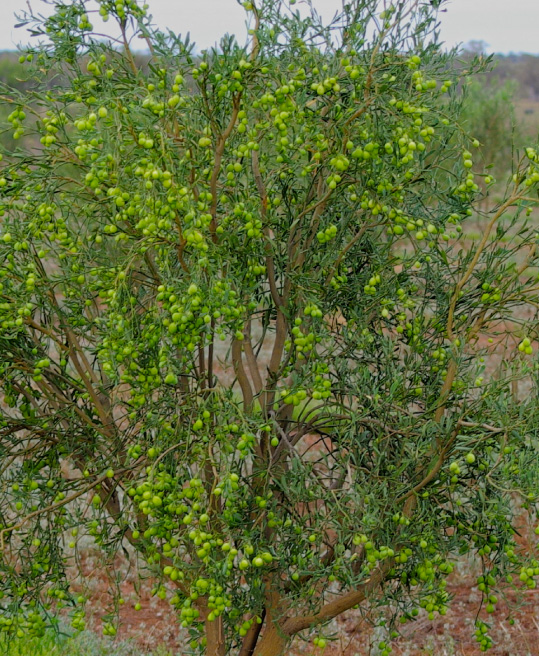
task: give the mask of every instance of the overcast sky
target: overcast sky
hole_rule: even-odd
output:
[[[504,53],[513,52],[524,52],[539,54],[539,0],[450,0],[441,16],[441,39],[450,46],[480,39],[488,44],[487,51]],[[226,32],[244,34],[244,13],[235,0],[147,0],[157,25],[171,29],[175,32],[184,34],[189,30],[193,39],[202,48],[212,45]],[[12,49],[19,43],[28,41],[28,35],[21,29],[15,29],[15,13],[24,9],[29,1],[38,10],[45,13],[51,9],[40,0],[0,0],[0,50]],[[340,0],[313,0],[315,5],[327,17],[342,4]]]

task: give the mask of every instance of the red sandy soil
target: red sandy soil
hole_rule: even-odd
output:
[[[459,573],[458,567],[450,578],[448,589],[453,599],[446,616],[430,621],[424,613],[417,620],[401,627],[401,635],[393,644],[392,656],[478,656],[481,652],[474,638],[474,621],[477,616],[493,625],[490,634],[495,644],[489,652],[492,656],[539,656],[539,590],[514,591],[508,590],[505,598],[498,594],[499,600],[494,615],[490,616],[483,610],[479,611],[482,597],[474,585],[476,573]],[[162,646],[170,650],[171,656],[183,656],[186,634],[178,628],[177,620],[168,602],[152,597],[150,587],[145,585],[136,594],[132,581],[135,577],[128,575],[121,588],[125,603],[120,610],[119,640],[131,639],[144,653]],[[371,625],[356,611],[348,612],[333,622],[329,629],[335,639],[329,642],[324,651],[312,646],[312,642],[297,639],[286,656],[375,656],[379,653],[376,646],[383,636],[376,636]],[[110,607],[109,582],[93,557],[85,558],[86,583],[91,594],[89,625],[99,631],[101,615]],[[118,561],[114,567],[115,573],[125,568],[125,563]],[[143,606],[139,612],[133,608],[137,600]]]

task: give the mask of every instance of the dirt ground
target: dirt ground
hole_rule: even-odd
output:
[[[430,621],[425,613],[419,615],[418,619],[401,627],[400,636],[392,645],[392,656],[477,656],[482,653],[474,638],[474,621],[477,616],[493,625],[490,633],[494,644],[489,653],[493,656],[539,656],[539,590],[506,591],[506,599],[501,596],[494,615],[490,616],[480,608],[481,596],[475,586],[476,575],[464,564],[450,576],[448,589],[453,599],[446,616]],[[127,581],[120,586],[125,603],[120,607],[120,622],[117,640],[131,639],[144,653],[162,646],[167,656],[183,656],[187,636],[179,628],[169,603],[151,595],[150,587],[144,585],[136,593],[133,574],[127,574]],[[347,613],[335,620],[324,635],[333,634],[334,640],[329,641],[323,652],[311,643],[297,638],[286,656],[379,656],[378,643],[384,638],[355,610]],[[87,591],[91,596],[89,607],[89,625],[99,631],[103,613],[110,607],[109,582],[103,571],[95,567],[98,563],[90,556],[85,559]],[[119,573],[126,565],[119,561],[114,568]],[[138,600],[142,607],[139,611],[133,607]]]

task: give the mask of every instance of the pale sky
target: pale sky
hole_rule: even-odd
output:
[[[446,5],[446,11],[440,15],[442,40],[450,46],[480,39],[488,44],[487,51],[504,53],[513,52],[524,52],[539,54],[539,0],[450,0]],[[159,27],[168,28],[177,33],[189,33],[200,49],[213,45],[226,32],[244,36],[244,11],[235,0],[147,0],[155,22]],[[29,37],[23,29],[14,29],[16,21],[14,14],[23,10],[29,1],[35,9],[43,13],[50,13],[50,6],[39,0],[0,0],[0,50],[13,49],[19,43],[28,43]],[[315,6],[325,16],[330,16],[341,4],[341,0],[313,0]],[[95,6],[92,0],[88,0],[88,6]],[[92,18],[95,26],[97,22]]]

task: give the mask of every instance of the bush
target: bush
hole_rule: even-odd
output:
[[[539,156],[529,147],[502,202],[488,211],[481,239],[463,248],[467,222],[482,197],[478,182],[490,179],[472,161],[477,142],[459,127],[458,70],[434,41],[435,3],[402,1],[377,15],[378,0],[354,0],[329,26],[277,0],[245,3],[251,31],[248,46],[226,36],[218,47],[196,56],[188,40],[153,29],[146,10],[133,0],[100,0],[100,14],[114,23],[122,48],[95,35],[83,0],[57,5],[50,19],[26,17],[34,32],[48,38],[24,56],[51,88],[35,92],[36,124],[19,98],[12,128],[40,138],[40,149],[6,152],[1,173],[0,300],[2,507],[0,582],[3,632],[40,636],[55,611],[70,608],[74,628],[84,628],[86,595],[76,572],[83,538],[90,536],[103,554],[102,567],[111,575],[111,613],[104,618],[104,634],[115,635],[121,581],[114,565],[118,552],[140,559],[155,582],[154,594],[169,600],[189,638],[183,653],[271,656],[284,653],[296,634],[311,635],[319,648],[327,643],[326,624],[342,612],[362,604],[389,628],[380,653],[389,654],[395,623],[447,612],[446,581],[459,554],[471,553],[483,570],[477,583],[487,611],[495,611],[496,589],[508,584],[534,588],[539,564],[515,543],[515,524],[522,505],[535,518],[537,496],[536,233],[521,218],[536,201]],[[153,55],[148,69],[139,68],[129,46],[134,33],[145,39]],[[482,649],[490,646],[487,624],[478,618],[476,635]]]
[[[112,644],[108,639],[99,637],[89,631],[78,633],[74,636],[69,636],[64,633],[59,633],[58,626],[41,636],[28,639],[27,635],[21,638],[3,635],[0,638],[0,646],[5,656],[173,656],[170,652],[159,650],[151,655],[141,651],[136,645],[125,642],[120,643],[116,642]]]
[[[466,131],[475,136],[480,142],[480,156],[482,164],[489,167],[491,175],[503,183],[512,171],[513,166],[518,158],[518,151],[515,150],[524,140],[515,119],[514,103],[515,85],[507,82],[503,85],[496,86],[492,81],[487,82],[483,80],[471,82],[466,92],[461,122]]]

